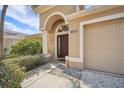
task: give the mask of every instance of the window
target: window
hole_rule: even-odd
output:
[[[82,10],[84,10],[84,5],[79,5],[79,9]]]
[[[68,31],[68,25],[61,25],[59,28],[58,32]]]
[[[94,7],[96,5],[84,5],[84,8],[87,9]]]
[[[96,5],[79,5],[79,10],[82,10],[91,8],[95,6]]]

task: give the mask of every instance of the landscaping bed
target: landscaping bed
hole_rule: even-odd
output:
[[[17,87],[21,87],[21,84],[20,84],[24,79],[26,76],[26,72],[27,72],[33,69],[43,65],[47,63],[47,62],[46,58],[40,55],[36,55],[32,56],[33,55],[29,55],[27,56],[20,56],[16,58],[12,58],[4,59],[1,61],[0,62],[0,87],[5,87],[6,89],[6,87],[10,88],[12,87],[16,88]]]
[[[27,70],[25,71],[29,71],[38,67],[45,65],[45,64],[49,62],[40,62],[39,60],[39,62],[33,65],[29,66]]]

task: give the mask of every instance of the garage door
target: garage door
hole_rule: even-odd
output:
[[[104,71],[109,72],[121,74],[124,74],[124,18],[120,18],[122,19],[119,19],[108,21],[92,24],[84,26],[84,67],[87,68],[91,69]]]

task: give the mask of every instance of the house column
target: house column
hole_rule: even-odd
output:
[[[48,54],[48,32],[47,31],[43,31],[43,54],[46,55]]]

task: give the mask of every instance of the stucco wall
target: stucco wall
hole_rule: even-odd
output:
[[[76,6],[74,5],[58,5],[54,7],[49,10],[46,11],[40,14],[40,27],[42,28],[44,23],[48,16],[55,12],[60,12],[66,15],[70,14],[74,12],[76,12]]]
[[[69,56],[78,57],[79,57],[79,50],[80,52],[79,47],[79,37],[80,23],[81,22],[92,19],[104,16],[113,14],[121,12],[124,12],[124,6],[120,6],[120,7],[114,9],[108,10],[94,14],[85,16],[71,20],[69,22],[69,30],[72,31],[74,31],[74,34],[73,32],[71,34],[70,32],[70,37],[69,42],[70,40],[69,45]]]
[[[50,54],[54,54],[55,44],[55,32],[53,31],[49,33],[48,34],[48,51]]]
[[[69,56],[74,57],[79,57],[79,32],[77,31],[70,31],[69,40]]]
[[[60,24],[64,22],[63,20],[60,20],[56,21],[53,25],[50,32],[49,30],[48,33],[48,51],[49,53],[54,55],[55,53],[55,33],[56,29],[58,26]]]
[[[65,63],[66,65],[72,68],[78,69],[79,70],[83,70],[83,64],[79,62],[70,61],[66,60]]]

